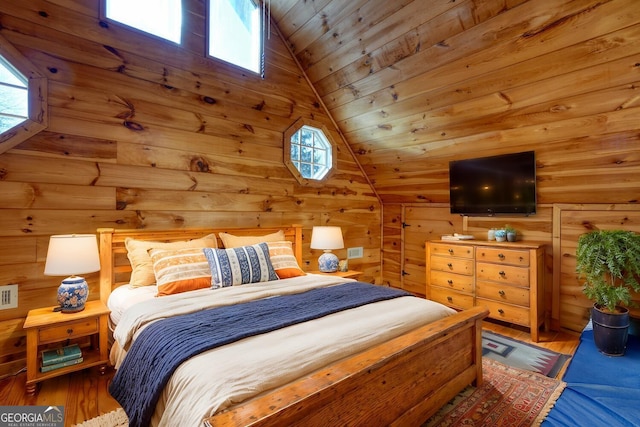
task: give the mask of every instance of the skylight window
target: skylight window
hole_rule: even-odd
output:
[[[261,17],[259,4],[251,0],[209,0],[209,46],[208,51],[209,55],[257,73],[262,74],[262,58]]]
[[[173,42],[180,44],[182,31],[182,0],[106,0],[106,17],[115,21]]]
[[[28,100],[29,99],[28,88],[28,79],[8,62],[4,57],[0,56],[0,134],[23,122],[29,118]]]

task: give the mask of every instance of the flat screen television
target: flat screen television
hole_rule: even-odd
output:
[[[453,161],[449,162],[450,194],[450,201],[451,213],[471,216],[514,215],[531,215],[536,213],[536,174],[535,151]]]

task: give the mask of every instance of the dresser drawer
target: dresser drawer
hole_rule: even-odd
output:
[[[473,295],[464,294],[459,292],[448,289],[436,287],[430,287],[430,299],[432,300],[451,307],[459,309],[467,309],[474,306],[474,299]]]
[[[490,311],[489,317],[499,320],[524,326],[530,326],[530,313],[527,308],[519,307],[482,298],[476,298],[476,306],[486,306]]]
[[[484,261],[488,262],[506,264],[525,267],[529,267],[529,255],[527,251],[499,248],[479,247],[476,251],[476,257],[477,261]]]
[[[528,288],[517,287],[512,285],[507,285],[491,282],[479,282],[476,285],[476,296],[479,298],[483,298],[490,299],[495,301],[508,303],[525,307],[529,307],[530,303],[530,294]]]
[[[41,328],[39,331],[39,339],[40,343],[54,342],[95,334],[99,333],[99,319],[94,317],[85,319],[79,321],[60,324],[46,328]]]
[[[431,243],[430,246],[432,255],[436,255],[456,257],[467,258],[472,259],[474,256],[474,250],[473,246],[461,245],[450,244],[442,243]]]
[[[517,267],[513,266],[496,264],[479,262],[477,265],[477,280],[490,281],[507,284],[511,284],[516,286],[529,287],[529,275],[530,273],[528,268]]]
[[[469,275],[464,275],[445,272],[434,270],[430,272],[430,285],[434,286],[438,286],[449,289],[457,290],[462,292],[473,293],[473,276]]]
[[[472,259],[457,258],[437,256],[432,256],[430,260],[430,264],[429,268],[432,270],[442,271],[452,273],[467,275],[473,275],[474,269],[474,263]]]

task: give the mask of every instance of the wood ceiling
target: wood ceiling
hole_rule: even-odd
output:
[[[638,74],[629,58],[640,51],[637,41],[640,19],[636,0],[403,0],[271,0],[272,18],[309,79],[324,102],[384,203],[448,202],[448,160],[529,149],[538,145],[587,137],[594,131],[585,124],[599,114],[613,111],[630,98],[612,95],[615,88],[632,83]],[[585,132],[576,132],[581,123],[585,125]]]

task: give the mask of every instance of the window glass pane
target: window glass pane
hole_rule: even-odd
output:
[[[301,160],[304,162],[310,162],[312,161],[312,157],[313,151],[312,149],[306,147],[302,147],[301,152]]]
[[[12,66],[0,55],[0,134],[28,119],[28,93],[27,78],[19,72]]]
[[[326,151],[317,149],[315,150],[314,151],[314,157],[313,161],[316,163],[323,165],[327,164],[326,159]]]
[[[19,116],[20,120],[27,119],[28,117],[28,93],[27,89],[17,88],[5,86],[0,82],[0,113],[5,114]]]
[[[301,163],[301,170],[300,168],[301,175],[305,178],[311,178],[312,176],[311,169],[311,165],[307,163],[303,163],[302,165]]]
[[[294,160],[299,160],[300,158],[300,154],[299,145],[295,144],[292,140],[291,148],[290,146],[291,155],[291,159]]]
[[[313,133],[304,127],[301,131],[301,143],[306,146],[313,146]]]
[[[181,44],[182,22],[182,7],[181,0],[106,0],[106,17],[132,27],[177,43]]]
[[[5,83],[11,85],[18,86],[26,89],[27,87],[28,79],[7,62],[4,57],[0,56],[0,82]]]
[[[21,123],[24,122],[24,119],[17,118],[7,117],[0,115],[0,133],[4,132]]]
[[[261,72],[262,65],[261,60],[261,23],[260,8],[251,0],[210,0],[209,11],[209,55],[213,56],[257,73]]]

